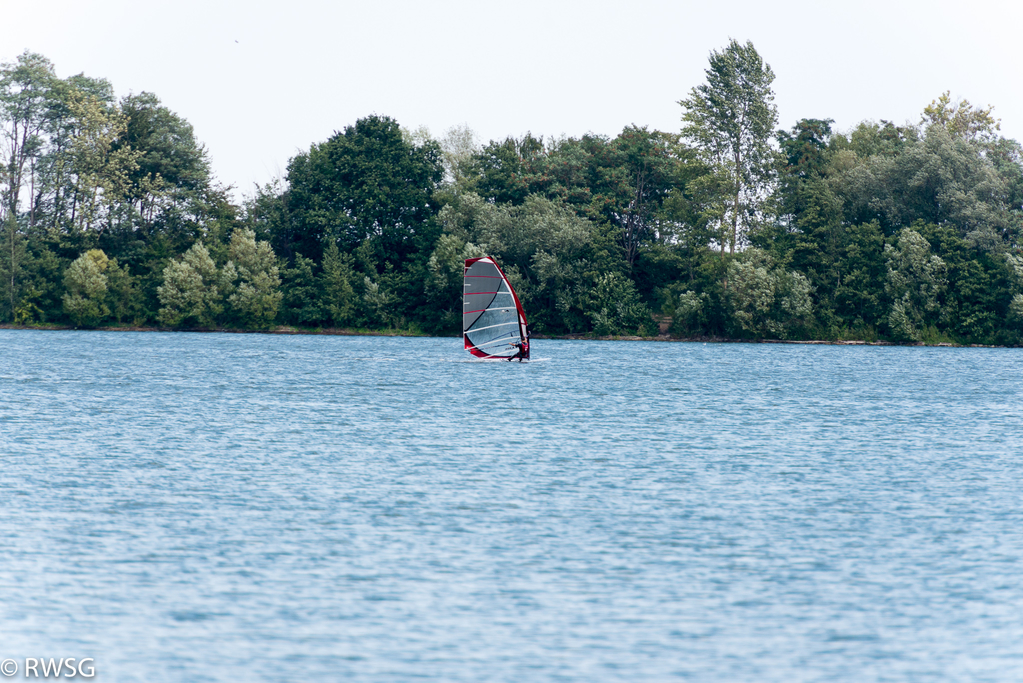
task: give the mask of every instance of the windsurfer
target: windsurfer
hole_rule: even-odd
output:
[[[517,353],[509,358],[509,360],[519,359],[520,363],[523,359],[528,359],[529,355],[529,342],[527,338],[520,342],[512,342],[511,345],[517,349]]]
[[[509,358],[509,360],[519,359],[520,363],[523,359],[529,359],[529,341],[531,334],[528,324],[527,323],[525,337],[519,342],[513,342],[511,345],[517,349],[517,353]]]

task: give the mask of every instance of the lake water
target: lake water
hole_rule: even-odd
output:
[[[98,681],[164,681],[1021,681],[1023,665],[1023,350],[621,342],[535,341],[533,363],[470,362],[457,339],[19,331],[0,332],[0,658],[93,657]]]

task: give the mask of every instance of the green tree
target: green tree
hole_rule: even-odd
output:
[[[13,214],[8,213],[0,226],[0,290],[3,294],[2,300],[5,304],[1,320],[13,320],[22,298],[23,285],[22,280],[22,274],[27,256],[26,240],[18,226],[17,220]]]
[[[650,311],[642,302],[632,281],[620,273],[612,271],[598,275],[590,293],[586,312],[592,321],[594,333],[600,335],[636,334],[650,319]]]
[[[887,319],[888,328],[894,338],[902,340],[921,340],[923,327],[937,323],[937,314],[940,309],[940,299],[946,284],[946,266],[942,259],[931,253],[930,245],[920,233],[909,228],[903,228],[897,235],[896,245],[885,244],[886,275],[885,290],[890,303]]]
[[[1023,327],[1023,293],[1014,295],[1009,308],[1008,317],[1009,321],[1017,328]]]
[[[296,220],[292,246],[295,251],[311,258],[318,259],[326,239],[338,239],[343,251],[350,251],[367,239],[371,240],[379,261],[402,262],[418,250],[418,239],[431,232],[430,223],[436,211],[432,196],[443,176],[442,155],[439,145],[431,140],[417,146],[406,141],[397,122],[387,117],[374,115],[359,120],[322,144],[313,144],[309,152],[295,156],[288,165],[288,208]]]
[[[743,251],[739,257],[728,265],[728,285],[727,296],[734,319],[743,332],[761,336],[787,337],[796,333],[808,323],[812,314],[812,287],[802,274],[779,267],[771,256],[759,249],[752,247]]]
[[[119,265],[117,259],[110,259],[105,272],[108,285],[108,307],[115,320],[119,323],[129,320],[134,322],[138,317],[141,311],[140,302],[140,294],[137,284],[137,278],[133,276],[127,268]]]
[[[670,193],[663,202],[661,213],[661,228],[670,239],[669,247],[680,260],[680,275],[691,284],[698,278],[711,254],[709,247],[715,237],[714,226],[720,222],[724,214],[720,200],[721,179],[713,168],[694,156],[690,150],[682,149],[680,162],[675,168],[675,176]]]
[[[1000,121],[992,116],[993,107],[981,108],[974,108],[965,98],[952,102],[950,91],[946,91],[923,110],[921,124],[928,126],[942,126],[953,136],[972,141],[994,141],[1000,128]]]
[[[43,56],[26,51],[13,62],[0,65],[0,224],[2,247],[0,254],[0,271],[3,277],[2,288],[6,290],[4,319],[13,319],[20,302],[21,282],[26,247],[24,237],[19,227],[20,202],[26,183],[26,169],[29,176],[29,201],[28,222],[32,224],[37,213],[35,203],[36,162],[41,153],[51,91],[56,80],[52,64]]]
[[[35,167],[37,176],[33,189],[34,205],[30,215],[29,225],[42,225],[65,234],[73,232],[80,205],[82,187],[74,165],[76,149],[74,144],[86,126],[76,110],[86,101],[101,103],[107,113],[113,110],[114,104],[113,88],[107,80],[90,78],[80,74],[63,80],[55,79],[51,82],[46,105],[45,124],[41,138],[42,145]],[[76,256],[81,249],[74,248]]]
[[[543,140],[528,133],[520,139],[509,137],[500,142],[491,141],[478,152],[473,155],[468,165],[467,174],[470,178],[475,192],[482,197],[498,204],[506,203],[521,204],[529,194],[536,192],[537,188],[531,186],[530,177],[533,165],[545,152]]]
[[[256,187],[253,195],[247,197],[244,203],[244,216],[246,226],[269,239],[276,253],[291,262],[297,253],[294,248],[302,242],[301,231],[297,229],[297,220],[288,207],[290,195],[285,178],[276,178],[270,182]],[[311,254],[305,256],[317,263],[318,254]]]
[[[843,242],[842,205],[832,188],[828,178],[832,153],[829,143],[831,135],[831,120],[804,119],[796,123],[791,132],[779,131],[777,135],[785,161],[781,169],[778,191],[781,220],[777,228],[763,231],[762,239],[753,239],[754,244],[770,251],[808,278],[815,295],[815,309],[818,320],[824,329],[836,327],[834,294],[841,278],[841,250]]]
[[[135,166],[129,169],[126,200],[141,219],[147,224],[152,224],[161,206],[167,211],[180,210],[184,202],[198,197],[211,181],[209,163],[205,149],[196,141],[191,124],[164,106],[155,94],[143,92],[125,97],[120,101],[120,111],[124,118],[124,127],[111,147],[114,152],[129,149],[138,153]]]
[[[316,264],[311,260],[296,254],[293,266],[282,270],[282,312],[283,321],[288,324],[310,326],[323,322],[327,316],[321,302],[321,293],[314,270]]]
[[[105,272],[110,262],[105,253],[100,250],[90,250],[72,262],[65,272],[64,279],[66,292],[63,298],[64,311],[75,326],[94,327],[110,312],[106,304],[108,289],[108,280]]]
[[[111,226],[112,208],[129,194],[130,177],[138,168],[138,160],[142,153],[127,146],[116,147],[115,142],[126,129],[128,119],[115,107],[108,107],[96,97],[79,95],[71,98],[70,109],[77,122],[77,129],[71,143],[70,155],[72,172],[76,178],[75,193],[78,230],[88,231],[103,218],[101,211],[106,208],[107,224],[98,226],[100,230]]]
[[[693,88],[689,97],[678,103],[684,107],[682,136],[693,142],[705,161],[716,169],[727,182],[722,189],[727,191],[724,201],[729,229],[720,235],[722,254],[727,241],[731,255],[742,236],[740,226],[747,231],[756,221],[773,177],[774,161],[770,140],[777,118],[771,86],[775,76],[769,65],[765,64],[750,41],[743,45],[732,39],[724,50],[711,53],[706,83]]]
[[[62,259],[50,249],[38,243],[25,250],[22,265],[22,274],[19,279],[19,296],[13,319],[16,324],[26,324],[56,320],[64,317],[63,298],[65,291],[63,276],[72,259]]]
[[[232,235],[228,251],[230,262],[226,264],[220,280],[223,284],[230,280],[230,292],[226,298],[234,321],[248,327],[265,328],[271,325],[275,319],[282,299],[280,275],[276,257],[269,243],[265,241],[257,241],[254,232],[248,229],[236,229]]]
[[[1023,293],[1019,290],[1023,290],[1023,257],[1007,253],[1006,258],[1007,271],[1009,271],[1012,288],[1010,292],[1012,296],[1006,314],[1006,321],[1009,327],[1019,330],[1023,330]]]
[[[509,138],[500,143],[492,142],[473,156],[470,166],[477,173],[471,184],[480,195],[496,203],[523,204],[529,195],[538,195],[571,207],[579,216],[600,223],[611,223],[617,227],[626,269],[631,269],[644,245],[661,237],[660,210],[676,181],[677,151],[677,136],[629,125],[613,140],[594,134],[545,142],[528,134],[520,140]]]
[[[386,281],[375,281],[368,276],[364,276],[363,287],[363,295],[362,299],[371,324],[377,326],[393,327],[397,321],[397,316],[394,309],[395,297]]]
[[[673,152],[676,145],[675,136],[648,130],[644,127],[629,126],[610,144],[610,149],[596,170],[599,181],[594,183],[593,203],[602,211],[593,211],[591,215],[602,213],[620,228],[621,242],[625,259],[630,271],[638,256],[641,245],[657,238],[661,208],[674,186],[676,159]]]
[[[873,156],[891,157],[898,156],[908,146],[919,140],[919,130],[914,126],[897,126],[891,122],[883,119],[879,122],[865,121],[858,124],[847,134],[833,134],[830,145],[834,155],[844,151],[859,159],[866,159]]]
[[[676,297],[669,309],[672,316],[671,332],[683,336],[689,336],[701,330],[706,323],[707,294],[699,294],[691,290],[686,290]]]
[[[885,245],[884,235],[877,222],[848,226],[843,232],[843,241],[839,254],[838,264],[840,271],[839,281],[835,288],[833,298],[842,326],[860,329],[875,325],[883,319],[884,287],[886,273],[884,253]]]
[[[472,190],[471,173],[471,163],[473,155],[479,151],[480,147],[475,132],[466,124],[461,124],[448,129],[439,142],[441,148],[445,182],[459,191]]]
[[[1017,336],[1015,340],[1018,344],[1019,333],[1023,330],[1023,291],[1023,257],[1012,254],[1005,254],[1006,268],[1009,275],[1010,291],[1011,298],[1006,309],[1005,320],[1005,326],[1011,330],[1016,330]]]
[[[190,323],[205,327],[213,327],[222,311],[221,276],[207,249],[201,242],[197,242],[178,260],[172,260],[163,271],[164,284],[158,287],[158,296],[162,307],[159,311],[159,319],[161,323],[170,327],[180,327]]]
[[[333,324],[341,327],[351,324],[357,309],[356,301],[354,259],[351,254],[342,253],[335,242],[331,241],[324,252],[323,269],[321,277],[324,305]]]
[[[946,285],[939,296],[940,310],[938,325],[946,332],[961,340],[977,343],[994,343],[1005,326],[1005,314],[1015,288],[1015,279],[1010,259],[1012,255],[1001,253],[993,254],[977,248],[959,236],[952,225],[917,224],[913,226],[928,242],[934,252],[945,264]]]
[[[52,63],[41,55],[26,51],[13,62],[0,65],[0,132],[2,136],[0,147],[0,184],[0,221],[8,215],[18,216],[21,194],[25,184],[25,169],[37,158],[41,150],[51,90],[56,79]]]
[[[930,125],[922,138],[912,131],[905,134],[893,132],[887,139],[860,145],[862,154],[851,149],[852,142],[836,135],[836,146],[840,148],[835,154],[830,185],[842,203],[844,220],[848,225],[876,221],[888,237],[918,221],[929,224],[948,224],[956,227],[959,235],[984,251],[995,252],[1023,235],[1023,182],[1018,147],[1004,142],[983,143],[954,134],[945,125]]]

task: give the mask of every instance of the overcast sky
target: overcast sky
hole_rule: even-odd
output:
[[[123,0],[0,0],[0,61],[9,62],[26,49],[48,56],[62,78],[78,73],[109,79],[119,96],[149,90],[193,125],[198,139],[207,146],[218,180],[236,187],[236,199],[285,170],[289,157],[371,112],[391,116],[408,129],[426,125],[436,138],[453,125],[466,123],[485,141],[528,132],[548,136],[615,135],[629,123],[674,132],[680,128],[680,99],[703,80],[709,51],[723,48],[731,37],[751,41],[773,69],[780,127],[790,127],[800,118],[833,118],[841,131],[864,119],[919,122],[921,109],[947,89],[977,105],[993,105],[1005,136],[1023,139],[1023,93],[1018,72],[1023,62],[1023,2],[874,0],[834,3],[811,1],[656,2],[652,0],[568,2],[530,0],[504,3],[464,0],[359,2],[180,0],[159,3]]]

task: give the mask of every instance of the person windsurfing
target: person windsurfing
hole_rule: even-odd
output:
[[[509,358],[509,360],[518,359],[520,363],[524,359],[529,359],[529,345],[530,331],[527,323],[526,330],[526,336],[521,342],[512,342],[511,345],[517,349],[517,353]]]

